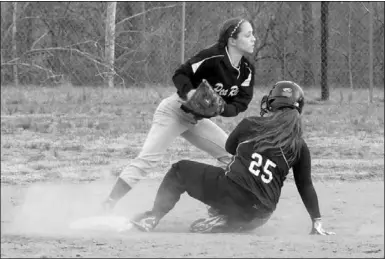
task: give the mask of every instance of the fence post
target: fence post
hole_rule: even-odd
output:
[[[369,98],[371,104],[373,101],[373,6],[371,0],[369,3]]]
[[[327,80],[328,80],[328,25],[328,6],[329,2],[323,1],[321,3],[321,59],[321,100],[328,100],[329,98],[329,88]]]
[[[352,55],[351,32],[351,28],[352,10],[352,3],[350,2],[348,2],[349,7],[348,26],[348,61],[349,77],[349,81],[351,90],[351,94],[353,92],[353,88],[354,88],[353,84],[352,69]]]
[[[16,59],[17,57],[17,41],[16,37],[17,33],[17,2],[12,2],[13,9],[13,13],[12,34],[12,53],[13,59]],[[13,66],[13,75],[14,83],[17,87],[19,85],[18,70],[18,66],[19,65],[15,64]]]
[[[182,27],[181,44],[181,64],[185,63],[184,62],[184,54],[185,48],[184,49],[185,28],[185,1],[183,1],[182,4]]]

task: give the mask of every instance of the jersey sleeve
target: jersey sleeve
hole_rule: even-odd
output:
[[[298,191],[307,210],[312,220],[321,216],[319,207],[317,194],[313,185],[311,174],[311,157],[309,149],[307,145],[303,139],[303,143],[301,149],[299,158],[297,162],[293,166],[293,172],[295,181]]]
[[[225,145],[225,148],[227,152],[233,155],[237,154],[236,153],[237,146],[239,145],[241,137],[245,131],[249,129],[248,125],[248,121],[247,119],[243,119],[229,135]]]
[[[201,82],[202,78],[194,78],[194,75],[197,74],[198,70],[207,69],[208,71],[208,63],[207,59],[208,57],[207,50],[203,50],[188,60],[177,69],[173,75],[172,80],[174,84],[177,89],[177,93],[182,99],[186,99],[186,96],[189,91],[195,88],[194,81]]]
[[[221,116],[226,117],[234,117],[238,115],[240,113],[246,111],[253,97],[253,93],[255,76],[254,69],[252,65],[250,68],[248,66],[249,73],[248,78],[241,84],[238,95],[229,103],[225,104],[224,110]]]

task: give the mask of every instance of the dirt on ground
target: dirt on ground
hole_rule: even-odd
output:
[[[189,234],[189,225],[196,219],[207,216],[207,206],[184,194],[178,204],[160,223],[153,233],[143,233],[132,229],[121,234],[116,231],[75,231],[68,227],[75,220],[103,214],[100,204],[111,189],[115,178],[140,151],[151,125],[155,109],[160,101],[176,91],[174,86],[156,87],[118,89],[86,87],[1,87],[1,257],[256,257],[280,258],[285,257],[334,257],[338,258],[357,257],[385,257],[384,184],[384,131],[385,125],[384,88],[374,88],[374,103],[368,103],[368,89],[331,88],[330,101],[320,101],[320,87],[306,89],[306,103],[302,115],[305,138],[310,149],[312,160],[312,177],[318,196],[325,229],[337,233],[333,236],[310,236],[311,221],[295,186],[292,172],[288,175],[277,209],[270,220],[262,227],[250,233],[236,234]],[[151,208],[161,178],[175,161],[186,159],[212,164],[216,162],[209,155],[182,138],[177,138],[167,149],[166,155],[149,176],[149,180],[143,181],[119,202],[114,213],[118,216],[130,217]],[[268,92],[267,88],[256,87],[254,95],[257,99],[251,102],[247,111],[236,117],[217,117],[212,120],[227,133],[231,132],[244,117],[257,116],[260,108],[259,98]]]
[[[309,235],[311,224],[308,214],[292,181],[286,182],[276,211],[266,225],[250,233],[234,234],[193,234],[188,231],[190,223],[196,219],[206,216],[206,206],[184,194],[178,204],[160,223],[153,233],[144,233],[133,229],[127,232],[121,233],[110,231],[77,231],[69,229],[69,225],[74,219],[101,214],[100,202],[110,189],[113,182],[109,181],[73,184],[40,183],[24,186],[1,186],[1,257],[159,257],[317,257],[385,257],[384,238],[384,181],[319,181],[314,183],[319,199],[324,227],[328,230],[336,232],[335,236],[319,236]],[[160,180],[147,180],[142,182],[117,205],[114,214],[129,217],[151,208]]]

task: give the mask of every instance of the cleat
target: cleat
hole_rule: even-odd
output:
[[[217,209],[213,207],[209,207],[208,210],[208,216],[210,217],[214,217],[220,215],[220,211]]]
[[[199,219],[193,222],[190,227],[190,232],[195,233],[214,233],[221,232],[225,231],[228,227],[227,217],[223,215],[217,215],[217,216],[206,218],[208,219]]]
[[[149,232],[153,230],[158,224],[160,219],[156,216],[151,214],[150,210],[137,216],[133,219],[129,221],[134,225],[132,226],[134,226],[141,231],[145,232]]]

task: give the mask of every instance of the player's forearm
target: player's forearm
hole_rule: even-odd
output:
[[[230,103],[225,105],[224,110],[221,114],[221,116],[226,117],[233,117],[237,116],[240,112],[244,112],[248,107],[250,100],[246,99],[241,102],[236,103]]]
[[[301,196],[304,204],[312,220],[313,219],[320,218],[321,216],[319,207],[318,198],[315,190],[313,186],[314,185],[307,185],[299,190]]]
[[[178,69],[172,79],[174,84],[177,89],[177,92],[179,96],[183,99],[186,99],[186,96],[188,92],[192,89],[193,89],[193,86],[191,81],[187,75],[183,73],[182,68]]]
[[[231,104],[226,104],[224,108],[224,110],[222,114],[221,115],[221,116],[226,117],[233,117],[237,116],[239,112],[236,106],[235,106]]]
[[[239,95],[225,105],[224,110],[221,116],[226,117],[234,117],[238,115],[240,113],[246,111],[253,97],[253,89],[254,88],[250,87],[247,89],[240,89],[240,91]]]

